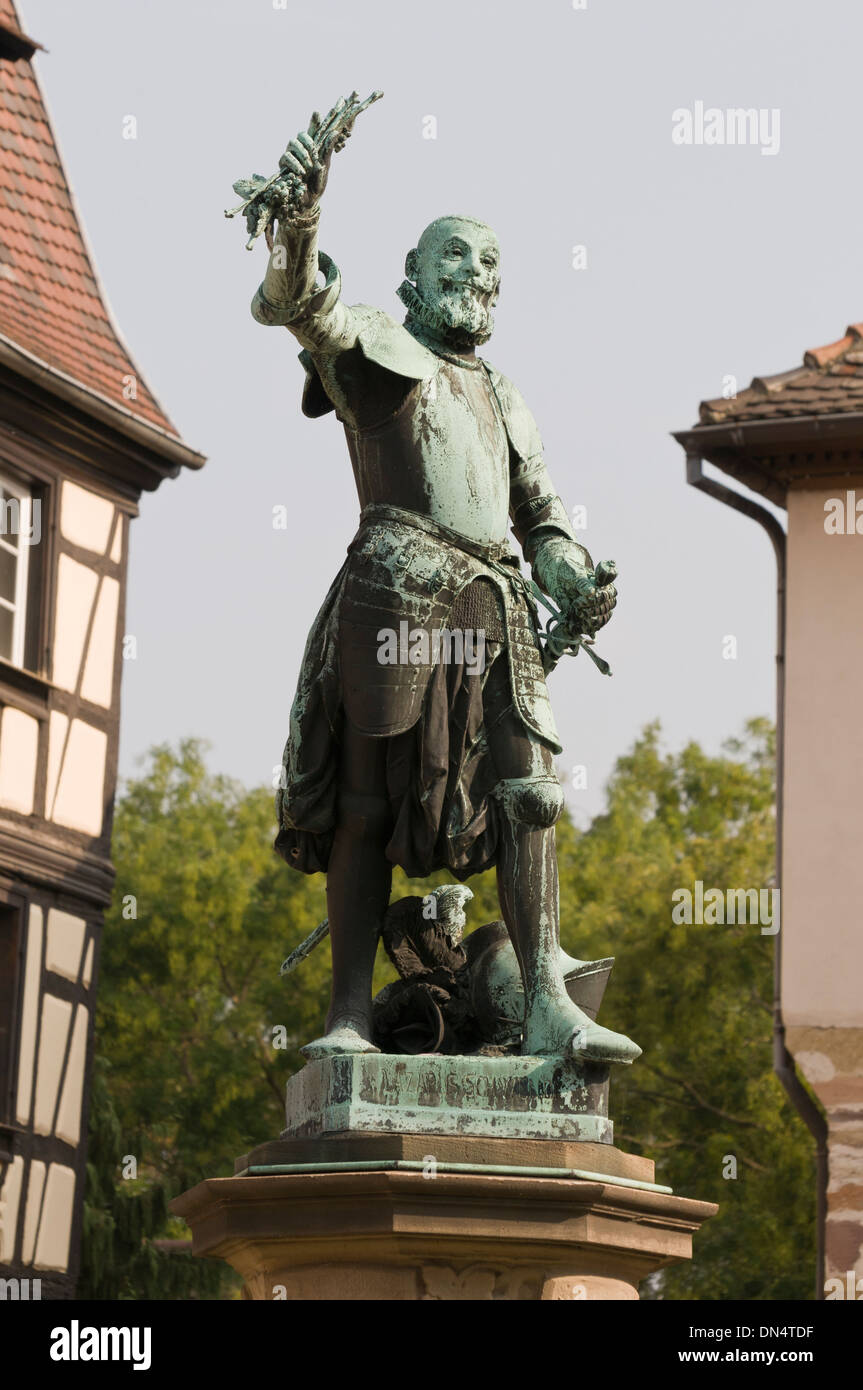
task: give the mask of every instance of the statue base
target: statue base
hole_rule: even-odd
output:
[[[612,1143],[613,1127],[608,1117],[609,1070],[606,1066],[573,1063],[550,1057],[371,1054],[344,1054],[310,1062],[288,1081],[286,1091],[286,1126],[282,1138],[324,1136],[346,1131],[408,1133]]]
[[[717,1210],[714,1204],[677,1197],[652,1182],[653,1162],[621,1153],[608,1144],[438,1136],[434,1155],[420,1153],[429,1136],[353,1135],[274,1141],[243,1157],[244,1171],[235,1177],[207,1179],[171,1203],[192,1229],[194,1254],[226,1259],[245,1279],[244,1297],[255,1300],[403,1301],[420,1300],[635,1300],[641,1280],[674,1260],[691,1258],[693,1233]],[[594,1172],[602,1164],[610,1175]]]
[[[674,1260],[690,1258],[692,1236],[716,1205],[677,1197],[654,1181],[654,1163],[616,1150],[607,1113],[608,1070],[548,1058],[362,1054],[314,1060],[288,1081],[286,1132],[238,1159],[235,1177],[207,1179],[175,1200],[170,1208],[191,1226],[194,1254],[225,1259],[244,1277],[245,1297],[256,1300],[637,1300],[640,1280]]]

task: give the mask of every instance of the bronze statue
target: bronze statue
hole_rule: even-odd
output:
[[[554,827],[564,803],[553,759],[561,750],[544,677],[563,650],[587,649],[615,607],[614,567],[597,568],[575,536],[546,469],[537,427],[517,388],[475,351],[491,337],[500,284],[500,246],[492,229],[473,217],[445,215],[428,226],[408,254],[398,295],[407,310],[403,325],[379,308],[343,303],[338,268],[318,247],[318,220],[332,155],[346,141],[357,115],[380,94],[360,103],[355,93],[290,141],[276,177],[237,183],[252,238],[266,230],[271,260],[251,308],[258,323],[285,326],[297,337],[306,374],[302,410],[314,418],[333,410],[344,427],[361,509],[359,527],[308,638],[291,717],[278,805],[278,852],[303,873],[326,872],[334,984],[326,1035],[303,1049],[307,1057],[374,1051],[371,982],[377,944],[389,902],[394,863],[416,878],[445,867],[461,880],[495,865],[502,913],[520,968],[524,990],[523,1053],[630,1064],[641,1052],[631,1040],[600,1025],[568,995],[560,952]],[[557,639],[544,648],[534,589],[506,541],[509,521],[540,591],[556,605]]]

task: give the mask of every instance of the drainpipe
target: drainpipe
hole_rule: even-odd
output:
[[[686,453],[687,483],[756,521],[765,529],[773,545],[777,567],[776,729],[776,883],[781,895],[782,878],[784,774],[786,587],[786,533],[775,517],[764,507],[703,474],[701,457],[696,454]],[[816,1300],[824,1299],[825,1249],[825,1230],[827,1207],[828,1158],[826,1118],[800,1080],[793,1059],[786,1046],[781,1000],[781,929],[774,937],[773,1043],[773,1066],[793,1105],[813,1136],[816,1146],[816,1211],[817,1233],[816,1268]]]

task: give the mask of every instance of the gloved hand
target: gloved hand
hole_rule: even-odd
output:
[[[578,544],[556,535],[544,541],[538,550],[532,567],[538,583],[558,605],[566,627],[574,634],[592,637],[610,620],[617,601],[617,592],[613,582],[617,572],[614,562],[603,562],[594,569],[588,553]]]

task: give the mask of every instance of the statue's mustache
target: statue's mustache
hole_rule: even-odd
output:
[[[439,281],[440,288],[445,292],[455,292],[461,294],[467,294],[476,299],[485,307],[490,304],[495,293],[496,286],[484,287],[471,281],[463,280],[457,280],[450,276],[442,276]]]

